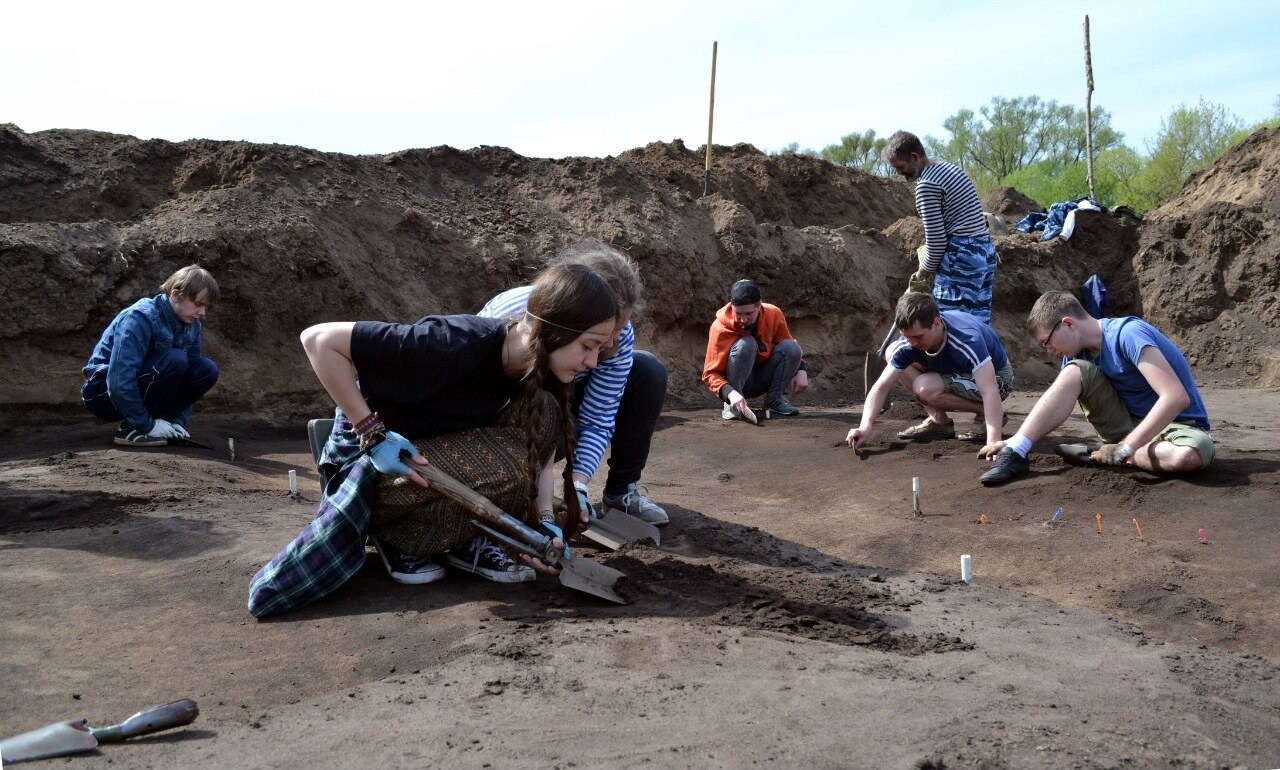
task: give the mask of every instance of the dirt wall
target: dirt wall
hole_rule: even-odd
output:
[[[913,266],[918,226],[908,185],[797,154],[766,155],[747,145],[715,148],[711,196],[701,197],[704,156],[679,142],[655,143],[609,158],[533,159],[496,147],[417,149],[377,156],[350,156],[287,146],[197,140],[174,143],[78,130],[28,132],[0,125],[0,257],[7,277],[0,290],[0,426],[83,416],[78,404],[79,372],[99,333],[119,309],[155,289],[172,270],[195,260],[215,272],[223,292],[206,325],[206,348],[224,374],[203,408],[255,412],[270,419],[292,419],[327,406],[297,343],[298,332],[319,320],[411,320],[429,313],[473,312],[493,293],[526,281],[558,247],[589,237],[621,248],[636,258],[646,283],[647,311],[639,329],[640,344],[662,357],[671,371],[670,405],[710,403],[698,379],[707,326],[733,280],[750,276],[762,285],[766,299],[784,306],[811,369],[815,400],[837,403],[861,399],[863,355],[879,346],[895,299]],[[1170,215],[1151,224],[1087,212],[1071,242],[1040,242],[1035,235],[1000,236],[995,322],[1027,384],[1042,382],[1053,372],[1022,332],[1022,319],[1040,290],[1077,286],[1097,272],[1110,287],[1113,312],[1144,312],[1184,344],[1206,375],[1221,381],[1277,376],[1264,336],[1275,325],[1275,211],[1236,204]],[[1252,142],[1253,152],[1280,144],[1273,133]]]

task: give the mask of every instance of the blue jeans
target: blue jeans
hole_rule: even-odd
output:
[[[190,359],[185,352],[171,349],[163,352],[154,352],[144,359],[137,382],[145,406],[152,418],[161,418],[184,426],[189,417],[191,408],[217,381],[219,372],[215,362],[203,357]],[[101,370],[83,383],[82,400],[88,410],[101,419],[109,421],[122,421],[122,416],[113,403],[107,387],[106,370]]]
[[[753,337],[745,336],[736,341],[731,349],[725,376],[732,388],[748,398],[765,395],[766,406],[786,396],[792,379],[798,370],[802,359],[802,349],[794,339],[783,340],[775,346],[773,354],[763,363],[757,366],[755,361],[759,346]]]

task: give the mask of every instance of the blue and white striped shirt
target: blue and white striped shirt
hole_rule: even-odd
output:
[[[588,378],[577,419],[578,433],[572,470],[591,478],[597,470],[614,433],[617,411],[633,363],[635,332],[629,321],[620,333],[617,351],[612,356],[600,360],[597,368],[579,374],[577,379]],[[532,286],[522,286],[505,291],[489,300],[476,315],[494,318],[508,318],[525,312]]]
[[[937,272],[951,237],[989,237],[989,232],[983,215],[981,202],[973,182],[960,167],[945,161],[933,161],[924,170],[917,181],[914,194],[915,204],[925,229],[925,243],[927,254],[923,266],[926,270]]]

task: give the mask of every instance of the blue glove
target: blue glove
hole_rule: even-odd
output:
[[[540,521],[538,526],[543,532],[548,534],[555,538],[559,538],[563,543],[564,539],[563,532],[560,527],[549,521]],[[566,543],[563,550],[563,558],[567,559],[571,558],[570,551],[568,544]]]
[[[594,520],[599,518],[596,510],[589,500],[589,489],[585,483],[578,481],[574,481],[573,485],[577,493],[578,500],[580,505],[580,510],[588,513],[590,519]]]
[[[408,453],[409,457],[417,456],[417,451],[413,444],[398,433],[387,431],[384,439],[369,450],[369,455],[376,469],[382,474],[397,476],[403,476],[409,473],[410,469],[402,457],[402,453]]]

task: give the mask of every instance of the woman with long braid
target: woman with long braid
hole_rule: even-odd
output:
[[[249,611],[260,617],[298,608],[337,589],[363,566],[365,537],[371,537],[394,580],[426,584],[444,576],[439,560],[504,583],[532,579],[530,567],[551,572],[553,568],[523,556],[519,565],[491,542],[474,539],[468,510],[433,490],[413,468],[432,463],[531,525],[554,521],[553,497],[558,491],[566,502],[565,537],[586,521],[567,463],[561,490],[557,490],[552,468],[556,446],[562,437],[572,445],[574,435],[568,402],[574,377],[596,366],[601,349],[610,339],[618,311],[613,291],[599,275],[583,265],[565,264],[546,269],[534,282],[525,314],[507,320],[464,316],[428,316],[410,325],[370,322],[325,323],[305,329],[300,338],[318,378],[337,405],[334,428],[319,462],[331,474],[314,521],[254,576],[250,586]]]

